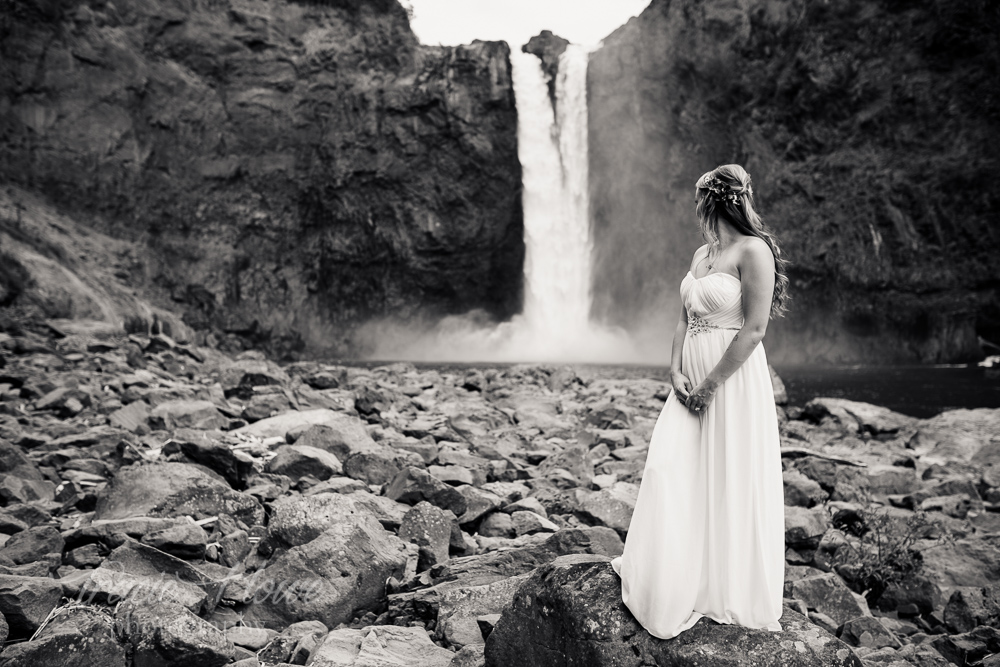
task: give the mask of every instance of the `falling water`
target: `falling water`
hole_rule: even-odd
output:
[[[500,325],[485,329],[462,317],[445,318],[431,336],[415,339],[404,330],[378,352],[378,357],[433,361],[586,361],[619,362],[641,361],[625,332],[600,326],[590,321],[592,245],[589,216],[586,84],[588,53],[582,46],[570,45],[560,57],[556,85],[556,104],[553,108],[541,62],[536,55],[515,51],[511,53],[512,75],[518,114],[518,153],[522,168],[525,257],[525,296],[523,313]]]

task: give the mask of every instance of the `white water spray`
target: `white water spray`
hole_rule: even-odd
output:
[[[383,342],[375,357],[430,361],[643,362],[624,330],[602,327],[590,321],[592,245],[588,201],[588,124],[586,98],[587,49],[571,44],[560,57],[556,85],[556,104],[554,110],[539,57],[518,51],[511,53],[513,84],[518,114],[518,153],[522,168],[525,254],[525,292],[523,313],[497,326],[485,329],[462,317],[445,318],[431,335],[414,339],[403,329],[388,337],[382,329]]]

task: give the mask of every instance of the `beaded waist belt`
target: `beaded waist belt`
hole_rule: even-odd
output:
[[[706,332],[714,330],[739,330],[741,327],[722,327],[714,324],[701,317],[690,315],[688,322],[687,333],[692,335]]]

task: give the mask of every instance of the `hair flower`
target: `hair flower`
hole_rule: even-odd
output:
[[[709,196],[719,202],[729,201],[739,205],[739,198],[736,192],[727,184],[717,177],[713,177],[706,182],[705,186],[709,192]]]

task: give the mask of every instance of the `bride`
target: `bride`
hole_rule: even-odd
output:
[[[671,378],[673,388],[653,429],[643,476],[622,555],[611,562],[621,579],[623,603],[652,635],[665,639],[676,636],[705,616],[722,623],[780,632],[784,570],[784,503],[778,429],[772,386],[762,341],[770,318],[785,311],[787,280],[778,244],[754,209],[750,175],[740,166],[731,163],[704,174],[696,184],[696,212],[706,244],[697,250],[679,289],[684,303],[672,345]]]

